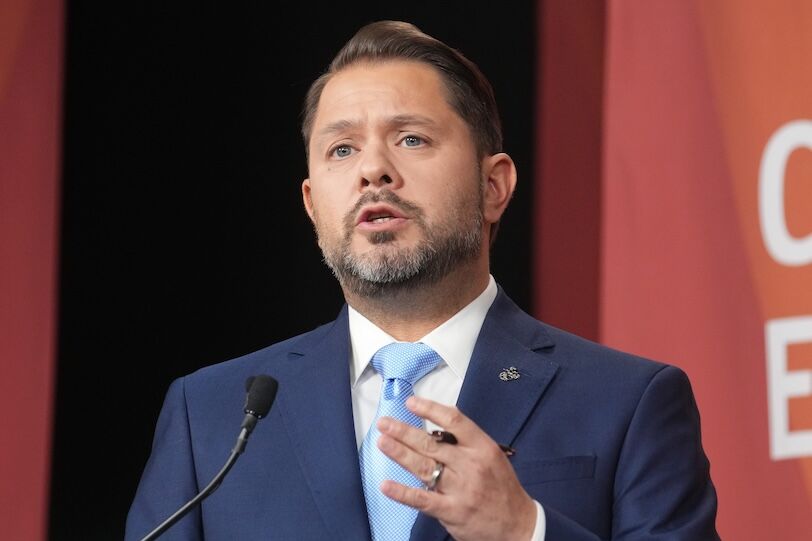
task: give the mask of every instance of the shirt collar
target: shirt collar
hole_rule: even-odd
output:
[[[489,276],[488,285],[479,296],[453,316],[419,340],[435,350],[458,378],[463,380],[482,325],[489,309],[497,294],[497,287],[493,276]],[[376,351],[387,344],[398,341],[392,337],[350,306],[348,310],[351,353],[351,383],[354,387],[368,366],[369,362]]]

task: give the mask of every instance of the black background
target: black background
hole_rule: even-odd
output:
[[[531,309],[531,220],[536,24],[535,2],[513,0],[496,3],[415,1],[384,7],[380,2],[230,2],[191,8],[171,1],[163,4],[67,2],[67,19],[58,369],[49,539],[121,540],[126,513],[148,454],[158,411],[170,381],[195,369],[258,349],[334,318],[342,303],[340,290],[323,263],[301,202],[300,185],[307,168],[299,130],[300,106],[308,85],[322,72],[338,49],[362,24],[380,19],[406,19],[475,60],[494,85],[504,124],[505,148],[518,164],[519,184],[493,253],[492,272],[507,292],[526,310]]]

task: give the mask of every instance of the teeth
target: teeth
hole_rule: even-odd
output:
[[[381,223],[386,222],[392,219],[392,217],[387,216],[385,217],[381,217],[375,218],[370,221],[373,223]]]

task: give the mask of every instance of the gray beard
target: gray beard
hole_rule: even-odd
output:
[[[420,208],[390,191],[386,190],[378,192],[368,192],[361,197],[353,209],[346,214],[344,221],[344,234],[338,246],[329,246],[317,229],[317,233],[324,260],[344,289],[360,297],[370,298],[392,296],[437,283],[462,263],[475,259],[481,251],[483,218],[482,207],[482,194],[480,189],[475,206],[473,201],[463,201],[443,223],[430,229]],[[397,236],[391,232],[376,232],[368,237],[370,242],[382,246],[369,255],[359,256],[352,253],[351,244],[357,213],[364,204],[384,202],[406,213],[423,232],[423,240],[413,248],[399,249],[386,245],[394,242]]]

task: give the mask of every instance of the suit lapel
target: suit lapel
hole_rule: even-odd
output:
[[[536,352],[553,346],[552,340],[538,323],[523,312],[500,291],[483,325],[457,404],[460,409],[497,442],[509,445],[513,442],[555,375],[558,365]]]
[[[558,366],[536,352],[542,349],[552,348],[553,342],[537,321],[521,311],[500,289],[499,293],[488,313],[482,328],[469,365],[457,404],[460,410],[499,443],[510,445],[514,441],[555,375]],[[412,531],[411,540],[425,541],[446,539],[447,533],[438,521],[426,515],[420,514]],[[511,378],[509,373],[518,374],[519,378]],[[506,379],[499,378],[504,371]]]
[[[300,350],[290,352],[288,362],[281,370],[280,395],[278,399],[283,406],[283,420],[294,444],[298,460],[321,515],[332,536],[337,539],[371,540],[361,481],[351,404],[349,365],[349,332],[346,306],[339,317],[325,333],[320,341]],[[499,443],[512,444],[555,375],[557,365],[536,353],[542,349],[552,347],[553,343],[537,322],[519,309],[500,289],[480,332],[457,404],[460,409]],[[413,528],[411,539],[425,541],[446,539],[447,533],[436,519],[420,514]],[[500,373],[512,367],[519,376],[515,379],[500,380]]]
[[[320,513],[333,539],[370,540],[368,520],[361,482],[352,411],[349,366],[349,336],[346,306],[338,318],[326,332],[322,340],[302,350],[290,352],[285,371],[285,380],[280,383],[280,398],[284,408],[284,422],[294,444],[298,460]]]

